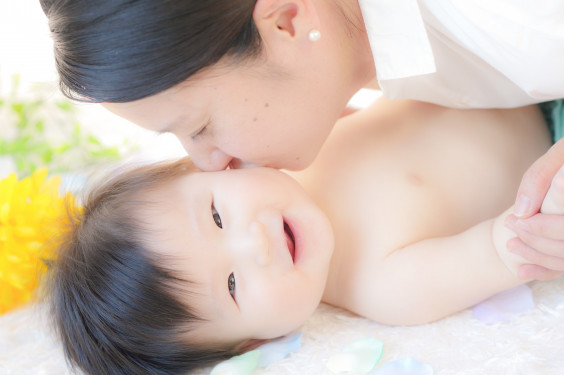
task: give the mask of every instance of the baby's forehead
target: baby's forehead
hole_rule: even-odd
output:
[[[184,188],[192,183],[187,180],[187,176],[177,176],[177,177],[156,183],[148,187],[137,192],[131,197],[132,201],[140,202],[139,207],[139,213],[152,212],[158,214],[165,214],[173,212],[180,207],[181,201],[186,199],[188,193]]]

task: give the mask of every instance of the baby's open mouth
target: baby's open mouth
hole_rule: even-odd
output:
[[[295,239],[291,229],[289,225],[284,220],[284,230],[286,238],[286,242],[293,262],[295,263]]]

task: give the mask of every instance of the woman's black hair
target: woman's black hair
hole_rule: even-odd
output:
[[[39,0],[47,17],[54,42],[54,53],[62,92],[71,99],[88,102],[127,102],[147,97],[179,84],[204,68],[212,65],[227,55],[243,59],[258,56],[261,46],[261,40],[253,20],[252,15],[256,0]]]

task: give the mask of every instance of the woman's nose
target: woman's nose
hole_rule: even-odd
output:
[[[247,162],[237,158],[232,158],[232,159],[229,165],[231,169],[238,169],[251,168],[260,167],[261,165],[259,164]]]
[[[227,168],[231,162],[233,158],[220,150],[216,148],[211,148],[213,149],[203,150],[194,149],[188,152],[190,157],[198,168],[204,171],[218,171],[223,170]]]

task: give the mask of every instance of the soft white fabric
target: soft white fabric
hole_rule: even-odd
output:
[[[411,76],[432,73],[436,71],[433,55],[418,5],[416,0],[358,0],[364,18],[368,36],[374,58],[379,80],[397,79]]]
[[[548,282],[535,282],[531,284],[535,308],[506,322],[489,325],[474,318],[469,309],[432,324],[410,327],[391,327],[375,323],[327,305],[321,305],[303,327],[302,346],[300,350],[264,369],[257,370],[253,375],[332,375],[324,366],[330,357],[339,352],[350,342],[367,337],[374,337],[384,343],[384,352],[379,366],[395,359],[410,357],[430,365],[436,375],[563,375],[564,369],[564,277]],[[59,345],[50,332],[43,311],[31,308],[26,308],[0,317],[0,375],[70,375],[71,371],[67,368]],[[197,371],[196,375],[209,374],[210,369]]]
[[[375,61],[379,84],[385,96],[394,99],[415,99],[453,107],[514,107],[564,97],[564,1],[559,0],[359,0]]]

